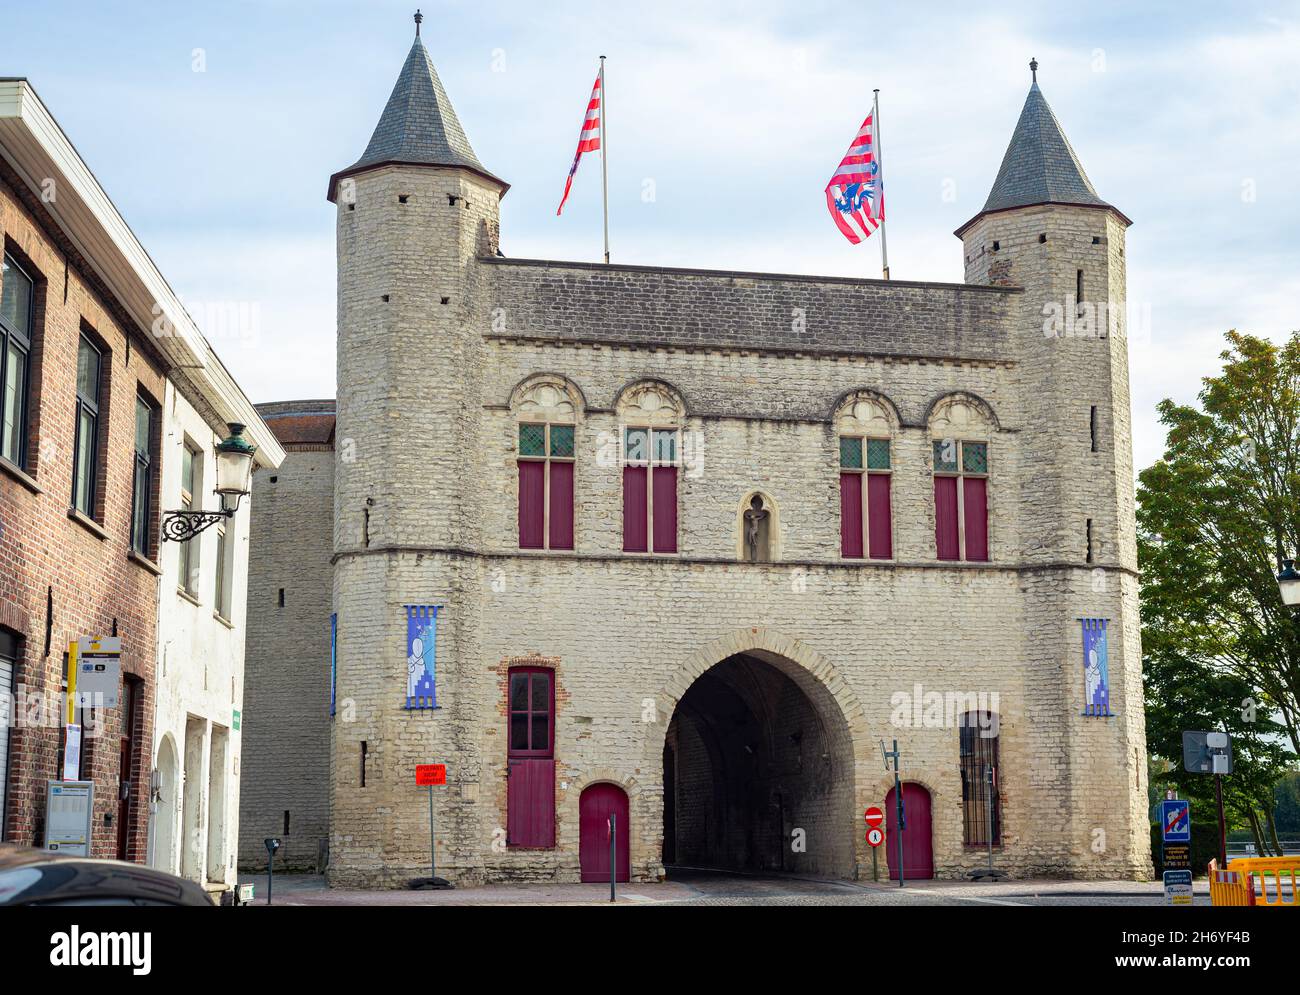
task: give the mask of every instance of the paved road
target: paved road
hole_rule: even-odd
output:
[[[622,884],[618,890],[618,905],[817,905],[1002,907],[1076,905],[1137,907],[1163,905],[1163,895],[1160,883],[1052,881],[983,883],[944,881],[916,881],[901,889],[895,884],[832,881],[788,876],[760,876],[673,867],[667,882]],[[609,904],[607,884],[547,884],[507,885],[436,892],[343,890],[327,888],[321,876],[278,875],[275,882],[274,905],[471,905],[524,904],[547,905]],[[241,881],[255,882],[258,905],[265,902],[265,876],[241,876]],[[1195,905],[1209,906],[1208,886],[1199,880],[1195,886]]]
[[[1163,892],[1160,883],[1053,881],[1011,882],[918,881],[906,883],[902,889],[895,883],[840,882],[790,877],[763,877],[711,871],[676,868],[670,874],[671,883],[690,888],[695,894],[686,899],[665,901],[657,904],[750,905],[871,905],[888,906],[933,905],[966,907],[1083,905],[1096,906],[1163,906]],[[1194,905],[1209,905],[1208,885],[1196,882]]]

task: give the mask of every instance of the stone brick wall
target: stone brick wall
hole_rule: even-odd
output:
[[[150,341],[137,329],[39,202],[4,164],[0,162],[0,228],[5,246],[37,281],[30,373],[28,461],[21,469],[0,461],[0,623],[22,636],[14,687],[57,704],[65,684],[67,644],[80,636],[118,634],[123,640],[123,674],[140,682],[138,721],[128,734],[135,744],[131,771],[120,771],[121,709],[101,710],[101,733],[84,745],[82,775],[96,781],[92,852],[98,858],[118,855],[119,781],[131,780],[127,858],[143,862],[147,846],[147,798],[154,716],[157,594],[157,521],[148,559],[130,552],[136,396],[142,391],[157,405],[164,399],[163,362]],[[60,777],[62,717],[56,713],[35,724],[21,723],[9,731],[9,777],[3,839],[31,846],[44,843],[46,779]],[[78,342],[84,331],[103,348],[96,510],[92,520],[71,514]],[[160,470],[154,473],[154,509]]]
[[[286,449],[286,459],[277,470],[258,470],[254,476],[250,533],[246,660],[244,686],[242,785],[239,813],[239,864],[247,870],[266,868],[265,837],[281,838],[276,868],[315,869],[328,834],[330,616],[332,609],[331,539],[334,496],[334,446],[329,440],[334,402],[296,402],[257,406]]]
[[[822,808],[833,835],[807,862],[851,877],[868,861],[860,810],[882,802],[893,778],[882,770],[879,740],[898,738],[906,777],[932,792],[935,873],[955,877],[986,858],[963,847],[958,729],[951,715],[913,725],[906,702],[928,693],[994,696],[1000,719],[1005,867],[1016,873],[1098,877],[1150,875],[1125,360],[1122,337],[1044,336],[1042,304],[1064,297],[1083,267],[1090,294],[1122,294],[1122,227],[1111,215],[1072,208],[1023,209],[983,219],[964,235],[968,258],[988,260],[989,225],[1000,225],[997,264],[971,261],[964,287],[553,264],[495,258],[496,190],[486,180],[453,170],[392,167],[357,176],[357,203],[339,206],[339,397],[333,593],[339,620],[339,697],[350,717],[333,725],[330,790],[331,882],[389,886],[426,871],[427,797],[412,784],[415,763],[446,761],[450,783],[436,794],[439,872],[459,881],[577,879],[579,796],[591,782],[616,782],[630,797],[633,878],[661,875],[664,746],[675,707],[700,675],[736,653],[757,656],[791,681],[825,730],[832,782],[850,801]],[[656,381],[693,446],[679,486],[679,553],[664,556],[622,554],[619,433],[642,381]],[[503,845],[507,815],[505,673],[519,663],[554,668],[556,687],[557,847],[517,851]],[[837,438],[847,399],[868,398],[892,444],[894,558],[868,564],[840,559]],[[517,550],[517,421],[550,405],[576,425],[575,548],[571,553]],[[989,443],[990,562],[942,563],[935,559],[931,443],[951,436]],[[438,604],[438,711],[405,711],[405,604]],[[1080,617],[1109,617],[1113,718],[1084,718]],[[741,563],[740,512],[754,491],[767,497],[776,515],[773,563]],[[788,756],[771,753],[772,770],[788,770]]]

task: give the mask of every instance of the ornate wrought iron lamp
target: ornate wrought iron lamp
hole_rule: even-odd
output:
[[[216,492],[220,497],[221,511],[186,510],[170,511],[165,514],[162,526],[163,538],[179,542],[191,539],[212,525],[232,517],[237,510],[241,499],[251,492],[253,458],[256,450],[243,436],[245,425],[237,423],[227,423],[230,435],[216,446]]]
[[[1277,577],[1283,603],[1289,607],[1295,607],[1300,606],[1300,572],[1295,567],[1295,560],[1285,558],[1282,562],[1282,568]]]

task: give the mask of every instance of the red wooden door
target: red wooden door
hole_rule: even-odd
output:
[[[515,668],[509,673],[507,846],[550,848],[555,845],[554,691],[551,672],[541,668]]]
[[[534,848],[548,848],[555,846],[555,763],[554,759],[510,758],[508,762],[507,845]]]
[[[617,860],[617,881],[628,881],[630,864],[629,853],[629,803],[626,793],[616,785],[600,782],[585,789],[580,797],[580,853],[581,881],[586,882],[608,882],[610,878],[610,852],[609,819],[611,814],[615,815]]]
[[[903,782],[903,791],[906,827],[903,833],[903,852],[904,868],[907,881],[933,878],[931,799],[929,791],[921,785],[911,782]],[[895,791],[891,788],[886,797],[886,841],[890,880],[898,880],[897,806],[895,799]]]

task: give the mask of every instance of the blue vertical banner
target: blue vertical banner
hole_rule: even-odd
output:
[[[337,612],[330,616],[330,665],[329,688],[329,715],[334,718],[336,711],[337,667]]]
[[[1080,619],[1082,628],[1084,677],[1085,691],[1084,716],[1111,717],[1109,693],[1108,658],[1108,640],[1107,631],[1109,619],[1086,619]]]
[[[407,606],[407,660],[408,672],[405,709],[434,709],[438,707],[436,703],[435,671],[437,606]]]

